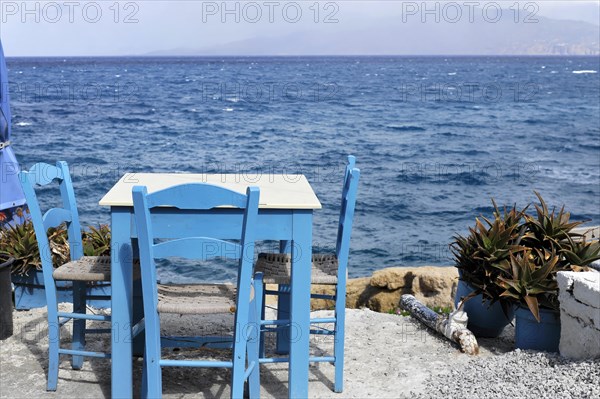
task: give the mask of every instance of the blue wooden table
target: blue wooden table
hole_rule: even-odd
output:
[[[305,177],[301,175],[276,175],[270,174],[246,176],[239,174],[197,174],[133,173],[124,175],[100,201],[100,205],[110,207],[112,235],[112,398],[131,398],[133,393],[132,384],[132,353],[133,287],[132,264],[133,255],[132,238],[136,238],[131,191],[134,185],[147,185],[149,193],[175,185],[193,182],[204,182],[223,186],[243,193],[249,185],[260,187],[260,198],[256,240],[277,240],[291,243],[292,253],[292,270],[290,308],[291,312],[289,384],[289,398],[308,398],[309,337],[310,319],[310,285],[312,242],[312,214],[315,209],[320,209],[321,205]],[[182,235],[204,235],[209,229],[213,237],[226,239],[240,236],[243,212],[234,208],[218,208],[208,211],[181,211],[175,208],[158,208],[152,213],[154,230],[163,238],[178,238]]]

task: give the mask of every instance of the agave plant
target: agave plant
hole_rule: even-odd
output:
[[[500,296],[513,299],[516,302],[524,303],[532,313],[538,322],[540,321],[539,308],[541,306],[546,308],[558,310],[558,287],[556,279],[557,265],[560,257],[554,252],[548,253],[538,249],[532,251],[528,249],[520,254],[510,254],[510,277],[499,276],[497,284],[504,290]]]
[[[110,255],[110,249],[111,233],[108,225],[99,225],[98,228],[90,225],[88,231],[84,231],[82,234],[82,238],[85,256],[95,256]]]
[[[498,277],[510,267],[510,254],[524,248],[519,244],[524,232],[522,222],[527,208],[519,211],[514,205],[511,209],[505,209],[502,214],[493,199],[492,201],[495,210],[493,222],[485,217],[476,219],[476,228],[469,228],[469,235],[465,237],[458,235],[454,237],[454,241],[451,245],[451,250],[455,258],[455,265],[461,272],[463,279],[476,289],[466,299],[482,294],[484,301],[489,301],[491,305],[499,300],[506,314],[510,305],[509,300],[501,296],[503,289],[496,284]]]
[[[600,241],[587,242],[585,236],[582,236],[580,240],[574,240],[569,238],[569,248],[562,248],[560,253],[563,257],[563,262],[574,271],[580,271],[587,267],[591,263],[600,259]]]
[[[12,269],[15,274],[26,275],[31,269],[41,270],[42,265],[33,223],[28,219],[22,224],[13,226],[5,225],[0,228],[0,253],[15,258]],[[82,232],[82,240],[84,247],[84,255],[91,256],[110,255],[110,228],[106,225],[101,225],[97,228],[91,226],[86,230]],[[55,228],[51,228],[47,231],[53,266],[57,267],[70,261],[70,248],[66,226],[62,224]]]
[[[536,216],[529,215],[525,215],[527,232],[523,238],[524,245],[531,248],[543,248],[549,251],[555,249],[559,251],[563,249],[568,250],[572,245],[573,239],[583,238],[582,234],[572,232],[576,227],[584,223],[584,221],[570,222],[570,213],[566,212],[564,206],[556,213],[555,209],[550,210],[542,197],[539,193],[534,191],[535,194],[540,201],[540,205],[535,204]]]
[[[41,270],[41,259],[36,237],[32,222],[28,220],[22,224],[13,226],[6,225],[1,228],[0,233],[0,253],[14,258],[13,269],[13,273],[22,274],[28,274],[29,270],[34,269]],[[63,224],[55,228],[48,229],[48,235],[53,265],[56,267],[68,262],[70,255],[66,229]]]
[[[477,218],[475,228],[470,228],[468,237],[456,236],[451,248],[455,258],[456,266],[462,273],[462,278],[476,289],[470,296],[482,295],[484,299],[493,302],[499,301],[504,309],[512,303],[518,303],[528,308],[539,322],[539,308],[558,309],[558,288],[555,275],[560,271],[585,271],[590,263],[600,258],[600,242],[587,242],[583,234],[572,231],[583,221],[574,222],[570,221],[570,215],[563,206],[557,213],[555,209],[550,210],[540,194],[535,192],[541,204],[535,205],[536,215],[532,216],[526,212],[529,206],[518,212],[515,207],[501,215],[494,201],[494,221],[482,217],[483,223]]]

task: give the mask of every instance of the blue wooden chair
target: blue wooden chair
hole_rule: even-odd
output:
[[[194,183],[176,186],[150,194],[145,187],[137,186],[133,188],[134,215],[137,228],[141,267],[144,310],[145,342],[144,370],[141,395],[159,399],[162,394],[162,367],[172,366],[181,367],[223,367],[232,369],[231,398],[241,398],[244,393],[244,384],[248,381],[250,397],[260,397],[258,354],[258,321],[252,283],[252,272],[254,257],[254,229],[258,211],[259,188],[249,187],[246,195],[210,184]],[[171,206],[186,211],[201,211],[220,206],[226,206],[244,209],[243,224],[240,228],[241,234],[239,241],[229,241],[208,237],[199,237],[179,231],[177,238],[161,237],[153,230],[151,217],[152,209],[160,206]],[[200,285],[158,286],[157,281],[155,258],[167,259],[172,257],[205,260],[219,257],[239,260],[237,279],[237,288],[225,285],[208,287]],[[160,337],[160,315],[164,313],[187,314],[235,313],[234,337]],[[161,347],[206,347],[221,348],[225,340],[232,349],[232,359],[228,361],[177,360],[161,359]]]
[[[107,315],[86,314],[86,300],[93,298],[85,293],[89,282],[110,281],[110,257],[91,257],[83,256],[83,248],[81,230],[72,182],[66,162],[58,161],[55,166],[43,163],[36,164],[27,172],[22,170],[20,178],[30,212],[40,253],[47,306],[49,341],[49,360],[47,390],[55,391],[57,387],[59,364],[59,355],[72,355],[72,369],[81,369],[84,356],[90,357],[109,358],[111,354],[88,351],[85,350],[86,333],[110,333],[110,328],[102,329],[86,329],[86,320],[110,322],[111,318]],[[46,231],[63,223],[66,223],[70,250],[70,262],[53,270],[51,249]],[[63,207],[52,208],[42,214],[34,187],[48,185],[54,181],[58,181]],[[56,281],[71,281],[73,294],[73,312],[62,312],[58,310]],[[71,349],[60,348],[60,334],[61,326],[73,319],[73,336]]]
[[[328,285],[335,286],[335,295],[312,294],[311,298],[325,299],[335,301],[335,310],[334,317],[328,318],[311,319],[311,324],[334,323],[333,331],[323,328],[311,329],[311,334],[334,335],[334,356],[314,357],[308,359],[312,362],[329,362],[335,366],[335,379],[334,388],[335,392],[343,392],[344,342],[346,286],[350,239],[360,172],[355,166],[355,156],[349,156],[345,172],[335,254],[312,254],[312,267],[311,284]],[[280,297],[279,308],[288,306],[286,300],[282,301],[285,296],[289,297],[290,290],[289,286],[291,277],[291,254],[259,254],[255,270],[255,285],[257,289],[257,307],[261,317],[260,363],[286,362],[289,358],[269,358],[264,355],[264,332],[279,332],[278,343],[280,345],[283,330],[289,327],[289,320],[285,319],[286,315],[279,312],[278,320],[265,320],[265,295],[275,295]],[[265,284],[276,284],[280,286],[277,291],[266,290]]]

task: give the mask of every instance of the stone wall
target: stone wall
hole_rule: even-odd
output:
[[[580,359],[600,357],[600,273],[593,271],[581,273],[567,272],[559,272],[557,277],[559,288],[559,292],[561,327],[560,350],[561,355],[571,358]]]

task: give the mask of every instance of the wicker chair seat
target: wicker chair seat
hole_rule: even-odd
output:
[[[55,269],[53,273],[54,280],[92,281],[110,281],[111,277],[111,261],[110,256],[85,256],[77,260],[69,262]]]
[[[55,269],[53,274],[54,280],[83,281],[111,281],[111,260],[110,256],[85,256],[77,260],[69,262]],[[133,275],[134,279],[140,279],[140,261],[135,259],[133,264],[134,268]]]
[[[255,268],[255,272],[263,272],[263,283],[272,284],[290,284],[291,278],[291,254],[284,254],[260,253]],[[312,259],[311,284],[336,285],[338,280],[337,276],[338,268],[338,260],[336,256],[332,254],[313,254]]]
[[[234,285],[230,284],[195,284],[193,285],[158,285],[158,304],[157,309],[159,313],[188,314],[192,314],[199,315],[204,314],[235,313],[236,308],[235,301],[236,290]]]

